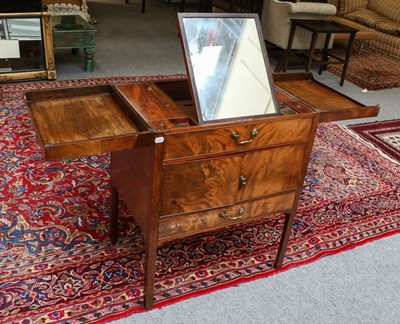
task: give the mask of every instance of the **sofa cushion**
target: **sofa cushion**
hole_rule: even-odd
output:
[[[339,11],[338,15],[342,16],[346,15],[346,14],[357,10],[364,9],[366,8],[369,0],[340,0],[339,5]]]
[[[395,22],[400,22],[400,0],[370,0],[368,3],[367,8],[371,10],[373,10],[390,19]]]
[[[389,34],[397,36],[400,36],[400,23],[394,22],[386,23],[388,22],[379,22],[381,23],[377,23],[375,27],[376,30],[379,31]]]
[[[363,9],[349,13],[344,16],[344,18],[357,22],[372,28],[375,28],[376,24],[379,23],[389,23],[393,22],[389,19],[372,10],[368,9]]]

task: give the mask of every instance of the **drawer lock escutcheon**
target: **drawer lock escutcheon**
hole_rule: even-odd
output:
[[[237,144],[242,145],[248,144],[252,142],[257,135],[259,134],[259,130],[256,128],[252,130],[250,138],[246,140],[240,141],[240,136],[238,132],[235,132],[237,131],[232,132],[231,137],[232,139],[236,140]]]
[[[231,220],[236,220],[241,219],[245,211],[245,207],[240,207],[236,216],[229,215],[227,212],[223,211],[220,212],[219,215],[220,218],[227,218]]]
[[[243,185],[247,184],[248,180],[246,177],[242,175],[241,177],[240,175],[240,184]]]

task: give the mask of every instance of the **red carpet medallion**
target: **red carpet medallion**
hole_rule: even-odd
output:
[[[29,323],[67,322],[72,323],[100,323],[142,311],[143,275],[143,238],[131,217],[123,205],[120,214],[120,244],[113,246],[109,244],[108,229],[110,194],[109,189],[109,155],[103,155],[48,162],[44,161],[23,99],[23,91],[34,89],[141,81],[166,77],[128,77],[118,78],[0,85],[0,121],[1,125],[0,148],[0,322]],[[398,233],[400,228],[399,165],[381,155],[334,124],[322,124],[316,139],[292,236],[282,270],[313,261],[325,255],[336,253],[382,237]],[[161,307],[191,297],[274,274],[272,267],[283,222],[283,215],[278,215],[262,222],[258,222],[247,228],[236,227],[166,244],[159,249],[156,279],[155,307]]]

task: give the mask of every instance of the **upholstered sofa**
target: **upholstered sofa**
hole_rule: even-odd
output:
[[[263,10],[261,17],[261,25],[264,37],[265,40],[281,48],[286,49],[288,42],[291,26],[290,19],[317,19],[321,20],[325,19],[329,16],[335,15],[337,10],[334,5],[325,3],[320,3],[304,2],[300,0],[264,0]],[[292,46],[292,49],[302,50],[309,49],[311,41],[311,32],[300,28],[296,30]],[[320,35],[317,39],[316,48],[323,48],[325,39],[326,38]]]
[[[357,28],[372,30],[377,34],[376,40],[367,41],[368,45],[376,49],[389,54],[400,59],[400,0],[334,0],[332,1],[337,7],[337,12],[335,20]]]

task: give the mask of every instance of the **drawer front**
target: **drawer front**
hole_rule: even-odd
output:
[[[292,142],[303,141],[308,139],[312,122],[312,118],[291,118],[279,117],[279,120],[261,124],[252,124],[228,127],[199,131],[184,132],[166,135],[165,142],[164,159],[169,160],[178,158],[198,156],[215,153],[246,150],[266,146],[278,145],[283,143]],[[253,132],[257,132],[256,136]]]
[[[242,167],[240,171],[239,182],[239,186],[237,200],[244,200],[278,193],[289,190],[294,190],[301,185],[299,181],[305,158],[305,154],[307,147],[307,143],[296,143],[296,144],[281,146],[253,152],[245,154],[242,161]]]
[[[252,221],[256,218],[291,210],[296,193],[292,192],[277,196],[227,207],[204,211],[192,214],[170,217],[161,218],[159,225],[159,241],[166,241],[212,230],[240,223],[244,223]]]
[[[167,215],[185,213],[198,210],[215,208],[217,206],[233,204],[236,198],[236,194],[239,178],[239,172],[241,157],[228,157],[230,158],[213,159],[177,164],[173,164],[164,166],[162,175],[161,194],[161,204],[160,215]]]

